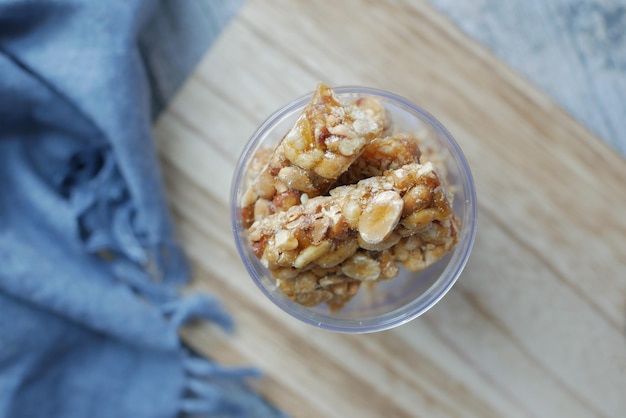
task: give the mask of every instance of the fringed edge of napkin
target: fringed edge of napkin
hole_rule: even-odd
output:
[[[183,365],[185,372],[185,388],[181,401],[180,409],[182,413],[198,415],[207,414],[229,414],[233,416],[245,416],[246,410],[239,403],[229,400],[222,388],[225,380],[235,380],[240,381],[262,375],[257,369],[249,367],[228,367],[222,366],[200,357],[183,348]],[[218,325],[227,332],[232,332],[233,328],[232,318],[228,314],[217,299],[209,295],[199,294],[192,294],[162,305],[163,314],[169,319],[170,325],[177,330],[190,321],[198,319],[208,320]]]

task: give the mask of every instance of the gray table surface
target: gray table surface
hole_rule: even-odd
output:
[[[502,60],[541,89],[590,130],[626,157],[626,0],[429,0],[432,4],[460,27],[463,31],[486,47]]]

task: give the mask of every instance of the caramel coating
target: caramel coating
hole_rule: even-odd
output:
[[[305,193],[309,198],[325,194],[340,175],[344,173],[360,155],[364,147],[381,134],[385,127],[385,113],[381,104],[374,100],[362,100],[354,103],[344,104],[339,101],[330,87],[324,84],[319,84],[313,95],[294,125],[280,142],[264,167],[260,170],[243,196],[242,207],[244,226],[249,227],[253,221],[264,214],[255,215],[254,206],[259,199],[264,199],[270,212],[281,211],[300,203],[300,197]]]

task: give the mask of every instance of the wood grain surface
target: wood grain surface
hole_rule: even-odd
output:
[[[624,416],[626,412],[626,192],[626,162],[541,93],[457,29],[423,1],[374,1],[310,2],[303,0],[249,0],[160,118],[155,129],[162,158],[165,182],[180,238],[196,270],[190,290],[216,294],[235,318],[237,329],[229,336],[208,324],[196,324],[183,330],[183,337],[195,349],[225,364],[258,366],[265,375],[253,385],[273,403],[294,417],[569,417]],[[478,192],[479,222],[475,246],[465,271],[451,292],[429,312],[408,324],[389,331],[363,335],[334,334],[297,322],[266,300],[247,275],[237,255],[230,229],[228,202],[230,183],[237,157],[255,128],[280,105],[313,89],[318,80],[334,85],[359,84],[397,92],[433,113],[455,136],[472,166]]]

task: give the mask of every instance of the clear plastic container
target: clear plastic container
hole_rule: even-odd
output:
[[[351,101],[363,96],[373,96],[384,104],[393,122],[396,132],[415,132],[426,139],[421,149],[429,149],[437,155],[437,161],[432,161],[446,176],[449,188],[454,192],[454,209],[461,222],[457,244],[447,255],[425,270],[418,272],[410,272],[401,267],[399,275],[394,279],[376,284],[372,289],[362,287],[356,296],[339,311],[331,312],[325,304],[312,308],[302,306],[286,297],[276,285],[269,272],[253,253],[247,241],[240,214],[242,195],[247,188],[246,171],[252,158],[261,147],[275,146],[293,125],[310,98],[311,94],[297,99],[280,109],[268,118],[253,135],[245,147],[236,166],[231,192],[231,208],[232,227],[238,252],[249,274],[264,294],[281,309],[301,321],[326,330],[348,333],[365,333],[389,329],[405,323],[424,313],[443,297],[459,277],[469,257],[476,231],[476,198],[474,185],[469,166],[459,146],[448,132],[434,117],[402,97],[386,91],[362,87],[342,87],[333,89],[340,100]]]

